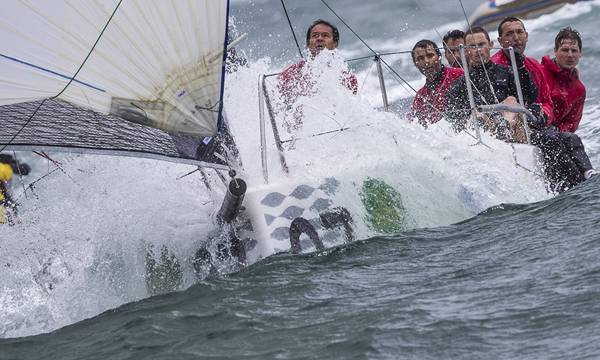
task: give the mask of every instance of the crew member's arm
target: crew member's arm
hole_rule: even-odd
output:
[[[358,83],[357,79],[355,75],[348,71],[344,71],[343,74],[342,81],[341,81],[344,86],[353,92],[354,95],[356,95],[358,91]]]
[[[0,164],[0,181],[10,180],[12,178],[13,172],[12,168],[8,165],[1,163]]]
[[[453,126],[456,132],[460,132],[466,127],[470,114],[469,101],[466,86],[465,77],[463,76],[451,84],[447,95],[445,112],[449,119],[453,122]]]
[[[521,87],[521,91],[523,96],[524,105],[527,107],[531,104],[535,103],[539,95],[538,88],[533,79],[530,72],[525,67],[523,54],[519,51],[515,51],[515,59],[516,65],[518,69],[518,74]],[[513,83],[514,88],[515,92],[514,96],[518,99],[516,92],[516,85],[513,79],[509,78],[509,83]]]
[[[585,96],[585,92],[581,97],[579,97],[569,113],[564,117],[560,124],[558,124],[559,130],[565,132],[575,132],[577,129],[582,117],[583,110],[586,94]]]
[[[550,88],[545,79],[545,77],[543,77],[541,83],[542,88],[538,89],[540,93],[539,99],[542,105],[542,110],[546,116],[547,121],[545,125],[549,125],[553,122],[555,117],[554,113],[553,104],[551,97],[551,93]],[[538,73],[543,76],[543,72]]]
[[[412,104],[410,113],[407,116],[409,122],[412,122],[416,117],[420,124],[425,126],[427,125],[426,116],[427,110],[431,110],[430,106],[429,109],[425,100],[422,95],[422,91],[420,89],[415,96]]]

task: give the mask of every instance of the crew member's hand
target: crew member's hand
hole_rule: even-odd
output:
[[[547,122],[547,118],[546,114],[542,110],[541,104],[537,103],[533,103],[528,106],[528,108],[533,115],[534,115],[535,119],[531,119],[530,117],[527,117],[527,123],[531,128],[540,130],[544,128]]]

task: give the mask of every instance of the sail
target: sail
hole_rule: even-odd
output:
[[[227,170],[228,168],[225,158],[238,155],[224,122],[218,136],[219,142],[211,137],[202,137],[174,134],[97,112],[65,101],[54,99],[41,100],[0,106],[0,147],[4,150],[27,151],[48,151],[137,157],[155,159]]]
[[[2,2],[0,32],[0,106],[52,98],[56,97],[97,113],[107,114],[172,133],[204,137],[211,137],[217,134],[222,106],[222,93],[224,70],[224,49],[227,39],[228,0],[43,0],[8,0]]]

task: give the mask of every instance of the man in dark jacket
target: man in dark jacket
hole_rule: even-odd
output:
[[[476,106],[504,103],[516,106],[517,87],[512,68],[493,63],[490,59],[490,52],[493,45],[486,30],[480,27],[472,27],[465,32],[465,44],[467,48],[465,54],[473,89],[474,102]],[[451,85],[448,93],[447,108],[448,115],[453,118],[459,131],[470,124],[469,117],[471,113],[470,104],[465,76],[461,76]],[[511,138],[519,130],[516,116],[507,114],[480,114],[485,121],[484,128],[502,139]],[[518,74],[525,106],[533,104],[538,97],[538,89],[529,72],[525,67],[523,56],[518,53],[517,58]],[[505,123],[509,123],[510,128]]]

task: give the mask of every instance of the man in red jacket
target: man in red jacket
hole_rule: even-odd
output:
[[[556,126],[559,131],[575,132],[578,128],[582,115],[586,95],[586,91],[583,83],[579,80],[578,71],[576,67],[582,55],[582,44],[580,35],[577,31],[568,27],[561,30],[556,37],[554,50],[555,58],[552,60],[548,54],[542,58],[542,68],[551,91],[551,97],[554,104],[554,121],[551,123]]]
[[[426,82],[416,95],[411,108],[411,120],[416,117],[421,125],[426,127],[428,123],[432,124],[441,120],[446,107],[446,98],[448,90],[453,81],[465,73],[461,68],[445,67],[442,63],[442,57],[439,49],[433,41],[427,40],[421,40],[413,46],[412,56],[413,62],[416,67],[426,78]]]
[[[498,42],[503,48],[490,58],[495,63],[507,66],[512,66],[508,47],[513,47],[515,51],[519,51],[524,55],[528,39],[528,35],[522,22],[518,18],[512,17],[507,17],[498,25]],[[554,118],[553,113],[553,106],[549,88],[541,66],[538,61],[530,57],[524,57],[525,68],[531,73],[532,77],[538,88],[539,94],[536,103],[540,104],[542,109],[542,114],[546,119],[548,124],[552,123]]]
[[[333,50],[338,47],[339,39],[339,31],[334,25],[324,20],[319,19],[312,24],[309,28],[306,35],[306,46],[310,52],[310,58],[301,60],[301,61],[291,66],[278,76],[278,88],[282,97],[283,105],[286,110],[292,108],[293,124],[290,124],[290,128],[297,129],[301,127],[303,115],[303,110],[301,106],[293,107],[299,96],[309,96],[313,91],[314,82],[309,71],[306,71],[310,66],[315,57],[323,50]],[[358,90],[358,83],[356,78],[351,72],[346,70],[341,72],[340,77],[340,83],[356,95]]]

